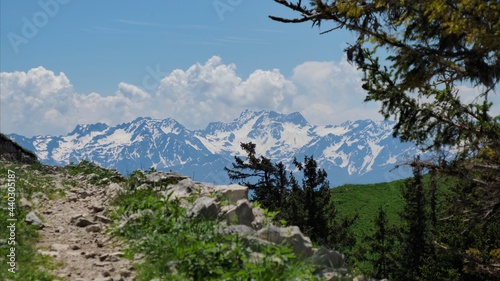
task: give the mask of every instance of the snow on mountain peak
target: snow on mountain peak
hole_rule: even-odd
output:
[[[103,166],[117,169],[125,175],[137,169],[147,169],[152,166],[159,170],[168,170],[173,169],[190,174],[196,171],[197,179],[207,179],[221,184],[230,182],[223,168],[230,165],[236,155],[245,155],[239,144],[250,142],[256,143],[257,154],[266,156],[277,162],[282,161],[289,166],[294,157],[313,156],[318,162],[319,166],[325,169],[331,177],[330,181],[334,185],[345,183],[364,183],[384,181],[395,163],[401,162],[403,156],[417,153],[418,149],[412,144],[401,142],[391,136],[394,122],[365,120],[350,121],[337,125],[318,126],[309,124],[305,118],[298,112],[283,114],[272,111],[257,111],[245,110],[239,117],[228,123],[212,122],[203,130],[190,131],[172,118],[156,119],[148,117],[140,117],[130,122],[112,126],[102,123],[79,125],[68,135],[59,137],[39,136],[30,139],[15,135],[12,138],[33,149],[44,163],[60,165],[83,160],[93,161]],[[393,179],[411,175],[409,171],[388,178]]]

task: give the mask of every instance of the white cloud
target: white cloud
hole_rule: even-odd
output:
[[[229,121],[235,118],[245,109],[258,110],[265,109],[269,110],[286,111],[291,103],[296,91],[292,82],[287,80],[277,69],[270,71],[256,70],[245,80],[238,75],[234,64],[222,64],[220,57],[213,57],[204,64],[195,64],[185,71],[181,70],[175,70],[163,79],[156,95],[164,109],[163,116],[167,115],[173,117],[189,128],[200,128],[206,126],[208,121]]]
[[[295,67],[291,80],[298,86],[300,95],[294,99],[293,108],[297,111],[301,112],[311,123],[320,125],[333,124],[337,124],[348,120],[371,119],[382,119],[378,111],[379,105],[373,102],[369,103],[363,103],[366,93],[361,87],[361,81],[362,73],[344,59],[340,62],[306,62]]]
[[[5,133],[16,133],[28,136],[39,134],[65,134],[70,131],[78,124],[104,122],[112,125],[123,122],[128,122],[139,116],[150,116],[156,118],[172,117],[191,129],[203,128],[209,121],[220,121],[227,122],[237,117],[244,109],[257,110],[267,109],[285,113],[299,111],[313,124],[335,124],[348,120],[354,120],[366,118],[380,118],[377,104],[363,104],[364,95],[361,88],[360,73],[344,60],[340,62],[305,62],[294,69],[292,77],[286,78],[277,69],[269,70],[256,70],[246,78],[237,75],[235,64],[224,64],[220,57],[214,56],[202,64],[197,63],[185,70],[175,70],[158,78],[159,86],[150,92],[146,92],[138,86],[121,82],[113,95],[105,96],[98,93],[77,93],[64,73],[57,74],[42,67],[32,69],[27,72],[0,73],[1,97],[1,131]]]

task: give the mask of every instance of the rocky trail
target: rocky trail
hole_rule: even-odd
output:
[[[106,187],[91,185],[85,177],[81,175],[75,179],[81,183],[80,187],[73,187],[66,191],[66,197],[53,200],[44,197],[36,212],[42,216],[44,227],[39,230],[40,238],[37,248],[39,252],[53,257],[61,266],[51,272],[65,280],[78,281],[123,281],[134,280],[134,269],[129,260],[122,257],[124,248],[116,239],[112,239],[107,230],[112,221],[103,214],[110,198],[121,187],[112,183]],[[54,184],[60,188],[64,188],[61,178],[54,178]]]

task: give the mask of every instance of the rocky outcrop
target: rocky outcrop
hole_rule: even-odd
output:
[[[291,246],[296,256],[313,261],[318,274],[324,280],[354,280],[349,274],[345,262],[345,256],[338,252],[323,248],[314,248],[309,237],[305,236],[297,226],[280,227],[266,220],[264,209],[253,207],[248,198],[248,188],[240,185],[232,185],[214,186],[194,181],[187,177],[174,173],[156,172],[136,179],[138,188],[153,188],[170,200],[180,200],[182,206],[186,208],[188,216],[195,219],[218,220],[228,225],[221,230],[225,233],[237,234],[254,243],[261,244],[287,244]],[[123,222],[122,226],[134,219],[143,214],[132,214]],[[255,261],[259,259],[259,253],[254,254]]]
[[[38,163],[37,156],[33,152],[29,151],[10,139],[4,135],[0,133],[0,160],[27,164],[31,164]]]

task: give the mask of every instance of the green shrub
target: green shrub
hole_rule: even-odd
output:
[[[207,221],[188,218],[179,200],[169,200],[162,198],[152,190],[146,189],[131,190],[117,198],[114,203],[118,206],[114,216],[119,217],[126,216],[136,212],[141,214],[121,228],[117,226],[113,229],[115,234],[132,243],[128,253],[129,258],[139,253],[144,255],[144,260],[138,266],[138,280],[150,280],[157,277],[163,280],[294,280],[314,280],[312,265],[295,257],[291,248],[285,245],[273,245],[267,246],[253,245],[241,236],[235,235],[222,234],[221,230],[222,224],[217,221]],[[260,258],[252,258],[252,252],[258,249],[260,253]]]

